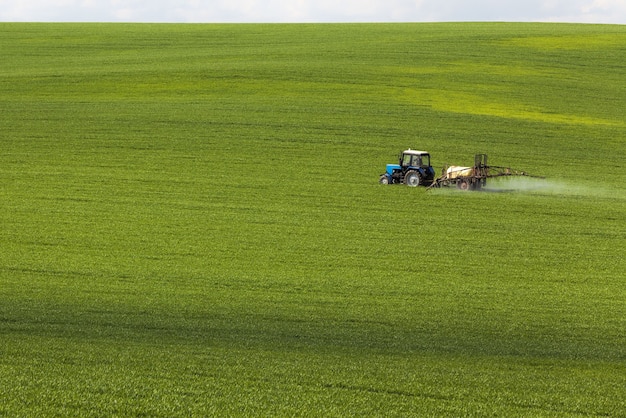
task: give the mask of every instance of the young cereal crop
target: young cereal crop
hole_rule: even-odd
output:
[[[626,245],[626,88],[626,30],[625,26],[497,23],[269,25],[60,24],[1,23],[0,34],[0,415],[13,416],[587,416],[624,416],[626,375]],[[446,164],[471,165],[474,153],[486,152],[494,165],[509,165],[547,178],[542,183],[493,185],[503,193],[464,193],[378,185],[378,176],[399,151],[408,148],[429,150],[438,171]]]

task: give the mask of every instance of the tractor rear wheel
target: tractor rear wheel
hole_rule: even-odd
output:
[[[413,170],[406,172],[404,179],[405,184],[411,187],[415,187],[419,186],[422,181],[421,177],[418,171]]]

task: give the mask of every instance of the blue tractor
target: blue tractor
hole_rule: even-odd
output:
[[[435,178],[435,172],[433,168],[430,164],[430,154],[427,152],[408,149],[402,152],[399,156],[399,164],[387,164],[386,168],[386,172],[380,175],[379,184],[405,184],[412,187],[421,186],[430,186],[433,182]]]

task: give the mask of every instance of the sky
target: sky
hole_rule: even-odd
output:
[[[0,0],[0,22],[145,22],[200,23],[237,23],[260,22],[272,23],[293,22],[429,22],[474,21],[545,22],[600,23],[626,24],[626,0]]]

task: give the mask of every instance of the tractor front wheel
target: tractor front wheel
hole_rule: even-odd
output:
[[[383,184],[385,185],[389,184],[389,177],[388,179],[387,175],[384,174],[380,176],[379,180],[379,184]]]
[[[405,184],[411,187],[416,187],[420,185],[421,181],[421,177],[419,173],[419,172],[413,170],[406,172],[404,180]]]

